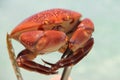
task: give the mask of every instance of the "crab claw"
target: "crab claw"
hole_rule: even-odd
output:
[[[62,60],[66,57],[68,57],[72,56],[72,52],[73,53],[68,47],[62,56],[61,59]],[[41,59],[44,63],[51,66],[55,66],[55,64],[53,63],[48,62],[42,59]]]
[[[26,49],[22,51],[21,51],[19,55],[18,55],[16,60],[19,67],[21,67],[30,71],[32,71],[44,74],[48,75],[52,74],[56,74],[59,72],[53,71],[52,71],[50,67],[47,67],[43,65],[37,63],[33,61],[32,60],[37,56],[30,51]]]
[[[90,38],[84,48],[80,48],[78,51],[77,50],[73,56],[72,54],[67,57],[60,60],[56,63],[54,64],[48,62],[43,60],[42,61],[47,64],[51,66],[51,71],[56,71],[57,69],[69,66],[75,65],[76,64],[88,54],[92,47],[94,42],[93,38],[91,38],[91,40]],[[69,50],[68,53],[70,50],[69,48]]]

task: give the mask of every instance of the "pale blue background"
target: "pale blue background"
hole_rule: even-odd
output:
[[[7,32],[9,32],[18,24],[23,20],[33,14],[47,9],[56,8],[64,8],[74,10],[82,13],[84,18],[86,17],[91,18],[95,25],[95,31],[93,35],[95,39],[95,43],[93,48],[89,55],[86,57],[79,63],[73,67],[72,71],[70,76],[71,76],[73,80],[120,80],[120,31],[120,0],[0,0],[0,37],[0,80],[16,80],[16,76],[15,76],[11,65],[6,47],[6,43],[5,38]],[[32,72],[31,72],[21,69],[22,74],[24,78],[24,80],[49,80],[49,79],[54,76],[47,76],[40,74]],[[57,61],[60,57],[60,53],[58,55],[56,51],[55,53],[47,55],[42,57],[46,60],[53,62]],[[16,53],[16,54],[20,52],[23,48],[20,44],[14,41],[14,45]],[[36,59],[39,63],[41,63],[40,58],[41,60],[41,56],[40,57]],[[62,70],[61,68],[60,73],[61,75]]]

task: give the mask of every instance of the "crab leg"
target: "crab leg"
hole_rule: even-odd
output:
[[[17,62],[18,66],[22,67],[23,68],[27,69],[31,71],[36,71],[34,72],[42,73],[47,75],[51,74],[55,74],[58,73],[53,71],[52,73],[51,68],[47,67],[43,65],[41,65],[32,61],[37,55],[38,54],[34,54],[30,51],[26,49],[21,52],[20,53],[17,57]]]
[[[91,49],[93,44],[93,39],[90,39],[88,42],[88,43],[85,47],[80,49],[76,52],[75,51],[75,55],[71,55],[71,56],[65,59],[61,60],[58,62],[57,61],[57,65],[59,65],[59,67],[65,67],[69,66],[74,65],[80,61],[80,60],[86,56]],[[54,71],[54,68],[53,69]]]
[[[80,61],[80,60],[86,56],[91,49],[93,45],[94,41],[92,37],[91,40],[90,38],[84,48],[80,48],[78,51],[76,51],[74,55],[71,55],[67,58],[59,60],[56,64],[51,64],[45,61],[42,62],[45,62],[47,64],[52,66],[52,71],[54,71],[58,69],[59,68],[61,68],[74,65]],[[69,50],[71,53],[70,49]]]

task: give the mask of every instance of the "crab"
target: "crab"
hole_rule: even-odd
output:
[[[65,9],[60,9],[56,8],[58,9],[52,9],[40,12],[33,15],[26,19],[14,28],[10,34],[10,38],[14,39],[21,43],[23,46],[24,44],[25,49],[21,51],[18,55],[16,59],[17,65],[22,68],[27,69],[27,70],[36,72],[48,75],[51,74],[56,74],[58,69],[61,68],[67,67],[68,66],[72,66],[76,64],[83,58],[88,54],[92,47],[94,43],[94,39],[92,38],[92,34],[94,30],[94,25],[92,21],[90,19],[86,18],[82,20],[79,19],[83,16],[80,13],[73,11]],[[41,55],[53,52],[55,51],[58,51],[62,53],[63,53],[60,60],[53,64],[44,60],[42,60],[44,63],[49,65],[51,66],[46,66],[33,61],[38,55]]]

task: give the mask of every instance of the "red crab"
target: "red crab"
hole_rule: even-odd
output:
[[[13,30],[10,34],[10,37],[18,41],[25,46],[25,49],[19,53],[16,60],[19,67],[21,67],[28,70],[33,71],[40,73],[47,74],[53,74],[57,73],[57,69],[65,67],[74,65],[80,61],[91,49],[94,43],[94,41],[92,37],[91,37],[94,30],[94,25],[92,21],[90,19],[86,18],[82,20],[78,20],[81,18],[81,14],[77,12],[69,10],[63,9],[50,9],[52,10],[47,10],[36,14],[28,18],[21,23],[16,27]],[[37,63],[32,60],[35,58],[39,55],[53,52],[58,50],[63,54],[61,58],[61,59],[54,64],[47,62],[43,60],[43,62],[49,65],[51,65],[51,67],[48,67]]]

